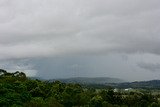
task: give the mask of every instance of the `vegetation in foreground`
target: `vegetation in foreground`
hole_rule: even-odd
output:
[[[160,107],[159,94],[153,94],[149,91],[148,90],[130,91],[122,91],[114,90],[111,88],[97,89],[89,87],[85,87],[85,88],[78,84],[68,83],[69,84],[59,82],[59,81],[50,82],[37,80],[28,79],[24,73],[22,72],[9,73],[6,71],[2,69],[0,69],[0,107]]]

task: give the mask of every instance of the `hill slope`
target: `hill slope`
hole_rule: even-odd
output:
[[[114,84],[116,86],[122,88],[156,88],[154,89],[159,88],[160,88],[160,80],[152,80],[148,81],[143,81],[129,82],[117,84],[116,85]],[[112,85],[113,85],[113,84],[112,83]]]
[[[74,78],[60,79],[56,79],[62,82],[69,83],[73,83],[88,84],[99,84],[114,83],[120,83],[124,82],[124,80],[116,78],[102,77],[74,77]]]

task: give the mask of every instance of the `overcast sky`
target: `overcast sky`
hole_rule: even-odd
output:
[[[0,68],[10,71],[20,70],[24,72],[29,76],[37,76],[45,78],[55,78],[82,77],[82,76],[89,77],[113,77],[120,78],[131,81],[140,80],[160,79],[160,5],[160,0],[0,0]]]

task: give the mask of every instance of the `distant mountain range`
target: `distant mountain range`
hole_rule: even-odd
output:
[[[150,88],[154,89],[152,88],[159,89],[160,89],[160,80],[152,80],[148,81],[143,81],[129,82],[120,83],[116,84],[114,83],[108,84],[104,84],[107,85],[120,88],[145,88],[152,89]]]
[[[74,78],[60,79],[53,79],[49,81],[53,81],[58,80],[65,83],[73,83],[88,84],[99,84],[114,83],[121,83],[126,82],[124,80],[116,78],[102,77],[74,77]]]
[[[121,79],[116,78],[104,77],[76,77],[64,79],[49,79],[51,80],[44,79],[37,77],[31,77],[31,79],[37,79],[45,81],[50,81],[50,82],[54,81],[58,81],[57,80],[62,82],[65,83],[74,83],[85,84],[89,86],[95,86],[93,85],[100,87],[105,88],[103,87],[109,86],[117,88],[140,88],[155,89],[160,89],[160,80],[157,80],[143,81],[127,82]]]

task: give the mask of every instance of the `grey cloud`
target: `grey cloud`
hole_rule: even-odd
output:
[[[94,54],[98,52],[100,54],[105,54],[109,52],[122,52],[133,53],[140,52],[149,53],[160,54],[159,46],[160,44],[159,31],[160,25],[159,21],[160,15],[159,0],[142,0],[140,1],[136,0],[132,1],[122,0],[121,1],[117,0],[108,1],[104,0],[98,0],[88,1],[84,0],[78,1],[79,0],[59,1],[55,0],[51,1],[34,0],[12,1],[7,0],[5,1],[1,1],[0,6],[1,9],[0,14],[1,18],[0,25],[0,46],[1,48],[0,53],[3,58],[11,57],[16,58],[18,57],[14,54],[15,48],[18,50],[17,55],[21,58],[40,56],[44,56],[65,55],[66,53],[73,54],[84,53]],[[24,49],[26,49],[28,54],[26,55]],[[33,51],[37,49],[37,52]]]
[[[17,60],[1,60],[0,65],[1,69],[5,69],[9,72],[13,72],[18,71],[25,72],[27,76],[35,76],[37,72],[36,68],[35,70],[34,67],[35,66],[33,62],[32,64],[29,59],[17,59],[19,60],[15,59]]]
[[[160,17],[160,0],[86,0],[15,0],[0,0],[0,59],[2,68],[11,69],[5,65],[12,66],[12,69],[22,69],[29,70],[30,74],[34,71],[38,71],[38,76],[53,77],[56,73],[56,77],[60,77],[67,76],[65,77],[73,76],[75,70],[79,70],[77,75],[83,76],[96,75],[102,76],[101,74],[112,76],[118,76],[131,79],[129,77],[140,79],[143,73],[145,73],[145,69],[156,71],[158,70],[160,50],[160,25],[159,21]],[[17,68],[18,62],[23,63],[22,59],[28,59],[30,64],[34,66],[21,65]],[[152,73],[147,71],[146,77],[142,79],[157,77]],[[137,64],[137,62],[147,62],[147,64]],[[13,64],[9,62],[13,60],[18,60]],[[153,64],[152,64],[155,60],[157,61]],[[46,68],[48,71],[45,73]]]
[[[160,70],[160,63],[139,63],[138,66],[143,69],[153,72],[159,72]]]

